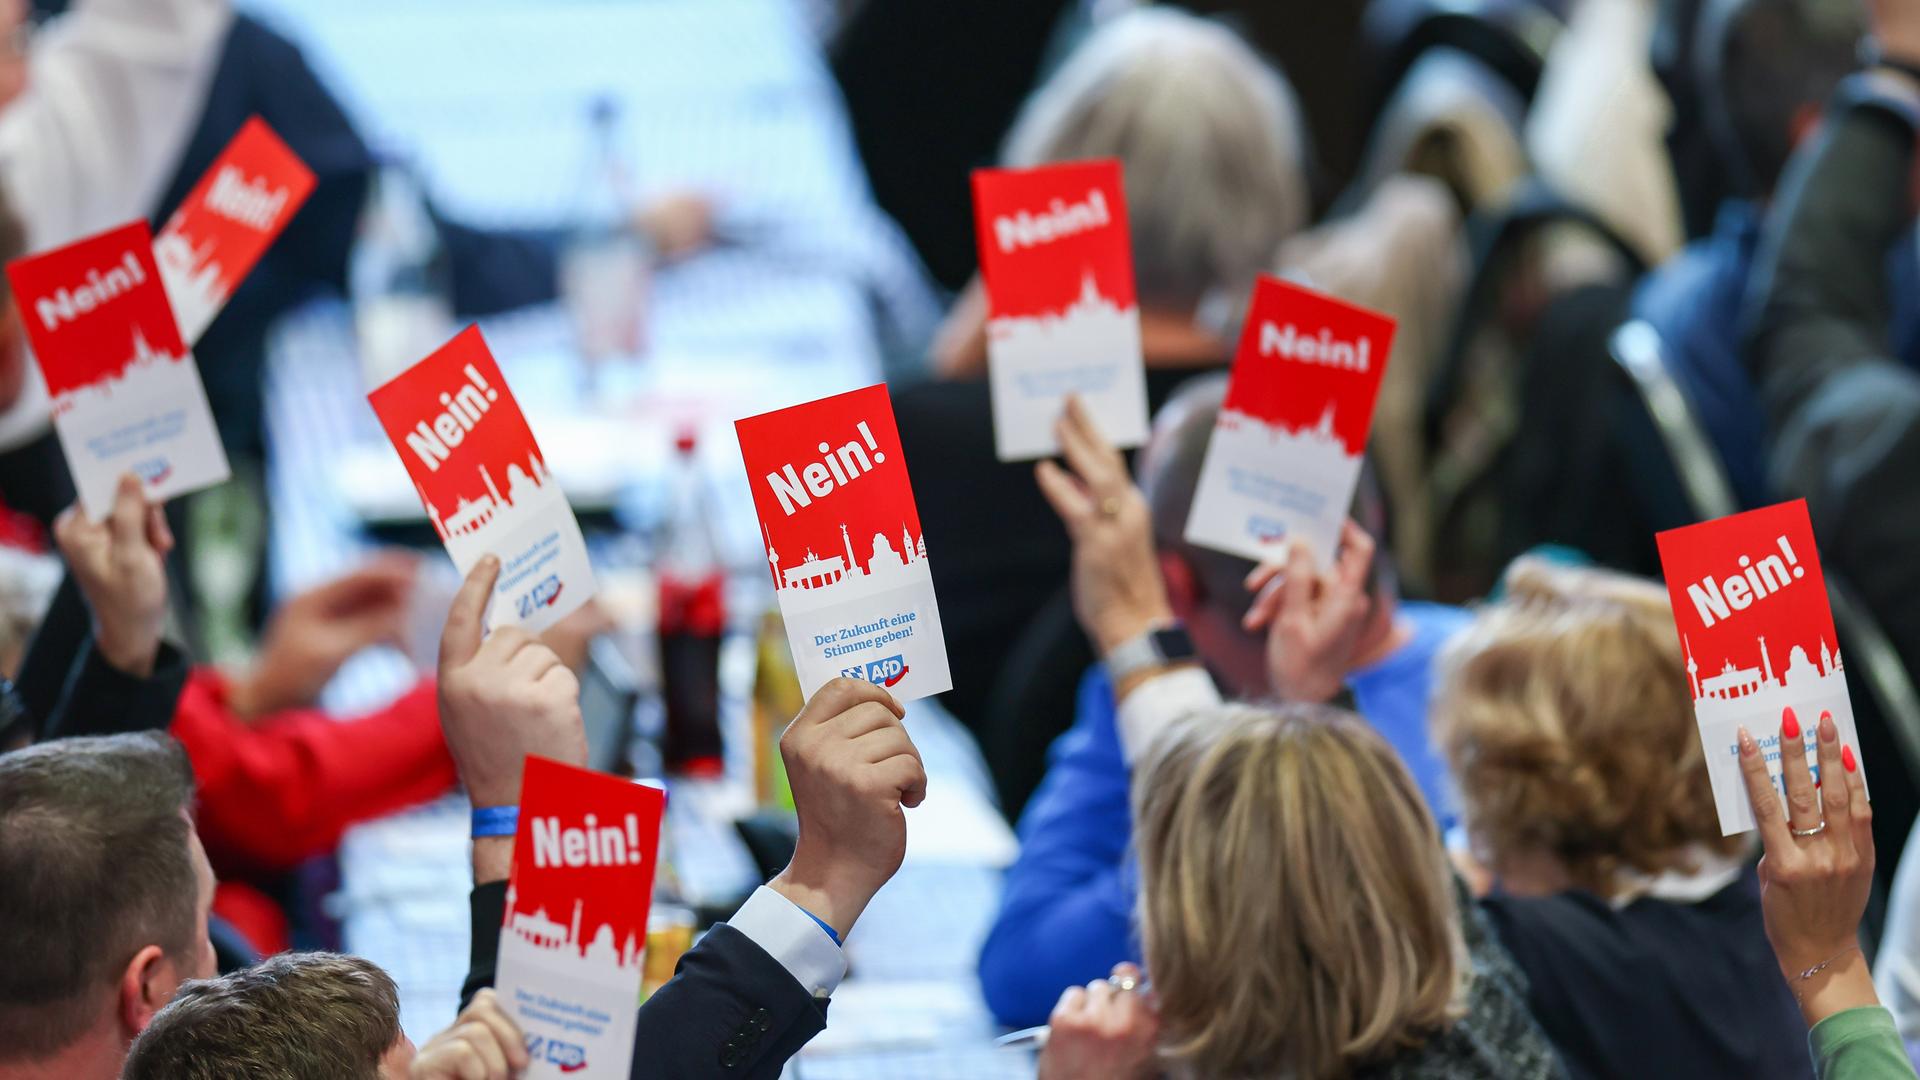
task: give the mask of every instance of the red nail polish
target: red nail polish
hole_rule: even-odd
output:
[[[1857,761],[1851,746],[1845,746],[1842,751],[1841,758],[1841,762],[1844,769],[1850,773],[1857,771]]]
[[[1790,706],[1783,710],[1781,732],[1784,739],[1800,739],[1801,731],[1794,713]]]

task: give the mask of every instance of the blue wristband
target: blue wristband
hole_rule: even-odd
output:
[[[514,836],[517,832],[520,808],[515,806],[473,807],[471,818],[471,836],[476,839]]]
[[[826,933],[836,946],[841,946],[842,942],[839,934],[821,918],[803,907],[795,906],[816,923]]]

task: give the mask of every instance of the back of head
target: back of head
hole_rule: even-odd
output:
[[[1738,173],[1742,195],[1758,199],[1771,193],[1794,149],[1798,123],[1803,114],[1821,107],[1839,81],[1857,65],[1856,46],[1866,29],[1857,3],[1847,0],[1709,0],[1701,10],[1692,63],[1708,131],[1719,154]]]
[[[115,984],[135,952],[158,944],[169,956],[185,957],[198,939],[199,899],[186,810],[194,787],[185,752],[167,736],[150,734],[59,740],[0,755],[0,960],[0,1064],[44,1059],[72,1044],[112,1011]]]
[[[1138,482],[1148,503],[1156,550],[1176,555],[1192,569],[1206,599],[1228,606],[1227,616],[1237,622],[1250,600],[1242,583],[1255,564],[1246,559],[1186,542],[1185,532],[1210,439],[1229,388],[1227,375],[1199,376],[1184,382],[1155,415],[1149,439],[1138,458]],[[1387,513],[1383,494],[1369,464],[1363,470],[1350,511],[1362,528],[1376,538],[1388,537]],[[1369,589],[1375,595],[1397,588],[1390,558],[1382,545],[1370,570]]]
[[[1633,876],[1688,868],[1702,848],[1731,854],[1742,839],[1721,837],[1667,594],[1651,582],[1608,571],[1564,567],[1524,558],[1507,571],[1507,598],[1486,608],[1444,651],[1431,716],[1434,739],[1449,761],[1478,854],[1494,868],[1517,857],[1548,855],[1565,867],[1573,884],[1602,896],[1618,895]]]
[[[1452,1021],[1467,967],[1451,872],[1420,791],[1388,744],[1361,718],[1332,707],[1295,705],[1272,709],[1236,705],[1193,717],[1170,736],[1134,787],[1141,873],[1140,919],[1147,963],[1160,999],[1164,1052],[1199,1076],[1336,1076],[1414,1045]]]
[[[1004,157],[1008,165],[1023,167],[1052,162],[1116,156],[1123,163],[1137,286],[1143,302],[1167,306],[1191,306],[1216,287],[1239,291],[1271,263],[1281,243],[1306,223],[1310,207],[1303,163],[1305,140],[1299,111],[1286,80],[1237,35],[1223,25],[1165,7],[1128,12],[1104,22],[1027,102],[1008,136]]]
[[[382,1058],[401,1038],[397,989],[389,976],[370,961],[342,954],[282,953],[249,968],[216,978],[184,983],[172,1003],[158,1013],[132,1045],[123,1074],[124,1080],[225,1080],[232,1077],[270,1077],[276,1080],[378,1080]]]

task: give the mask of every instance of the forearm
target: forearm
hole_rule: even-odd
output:
[[[1749,355],[1774,431],[1812,395],[1833,368],[1888,354],[1889,305],[1882,273],[1886,253],[1912,219],[1910,188],[1914,135],[1912,119],[1886,91],[1889,84],[1856,79],[1847,84],[1814,151],[1797,159],[1783,185],[1762,251],[1757,277],[1762,295]]]

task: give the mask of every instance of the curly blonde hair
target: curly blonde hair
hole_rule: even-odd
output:
[[[1721,836],[1667,593],[1651,582],[1613,572],[1565,567],[1530,558],[1516,561],[1505,576],[1506,598],[1481,610],[1472,625],[1444,649],[1431,717],[1433,739],[1448,761],[1475,849],[1495,870],[1512,857],[1544,853],[1561,863],[1575,886],[1610,898],[1624,890],[1626,873],[1648,876],[1692,868],[1691,859],[1703,847],[1729,856],[1740,850],[1741,838]]]
[[[1163,1058],[1181,1074],[1210,1077],[1270,1076],[1339,1077],[1420,1043],[1458,1018],[1468,967],[1451,872],[1424,800],[1394,751],[1367,722],[1341,709],[1308,704],[1272,708],[1234,704],[1197,714],[1169,732],[1133,786],[1141,881],[1139,914],[1146,961],[1161,1005]]]

